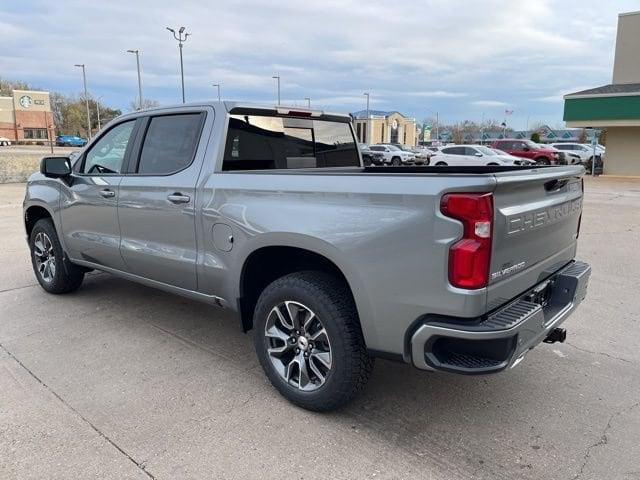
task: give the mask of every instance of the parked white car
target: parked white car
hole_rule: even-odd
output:
[[[395,145],[385,144],[378,144],[369,146],[370,151],[379,152],[383,154],[385,158],[385,163],[390,165],[397,166],[404,164],[413,164],[416,156],[411,152],[405,151]]]
[[[5,137],[0,137],[0,146],[10,146],[11,144],[11,140]]]
[[[593,156],[593,147],[590,145],[581,144],[577,143],[555,143],[550,145],[561,151],[567,152],[571,154],[576,155],[580,158],[580,163],[585,163],[591,160]],[[601,156],[605,153],[596,146],[596,156]]]
[[[532,161],[504,153],[500,154],[488,147],[483,145],[453,145],[440,148],[438,153],[431,158],[431,165],[438,165],[442,166],[449,165],[456,166],[501,165],[526,165],[534,163]]]

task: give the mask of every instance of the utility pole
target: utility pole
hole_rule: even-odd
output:
[[[362,94],[366,97],[366,112],[365,137],[363,143],[370,143],[369,138],[369,131],[370,123],[369,125],[370,109],[370,96],[369,92],[366,92]],[[382,139],[382,142],[384,142],[384,139]]]
[[[310,110],[311,106],[311,101],[310,97],[305,97],[305,99],[307,102],[307,106]]]
[[[99,100],[96,99],[95,104],[96,102],[97,118],[97,131],[100,131],[101,129],[100,109]]]
[[[440,113],[436,112],[436,140],[439,144],[439,114]]]
[[[143,107],[142,87],[141,78],[141,73],[139,57],[139,50],[135,49],[137,50],[127,50],[128,54],[129,53],[135,54],[136,58],[137,67],[138,87],[139,93],[138,98],[139,96],[139,109],[140,111]]]
[[[217,87],[217,93],[218,101],[222,100],[221,99],[220,88],[220,84],[212,84],[212,86]]]
[[[185,27],[181,26],[177,32],[173,29],[169,27],[165,28],[172,33],[174,37],[178,42],[180,57],[181,85],[182,91],[182,103],[185,103],[184,73],[183,62],[183,44],[187,39],[190,34],[185,32]]]
[[[277,105],[280,105],[281,103],[280,90],[280,75],[276,75],[271,78],[276,79],[277,85]]]
[[[83,77],[84,93],[86,109],[87,117],[87,130],[88,140],[91,140],[92,136],[91,129],[91,125],[89,105],[89,100],[87,90],[86,73],[85,68],[85,64],[75,64],[75,66],[81,68],[82,70]]]

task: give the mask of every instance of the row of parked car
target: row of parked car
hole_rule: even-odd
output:
[[[552,165],[583,164],[590,172],[593,159],[593,146],[575,143],[560,143],[548,145],[541,145],[529,140],[511,139],[497,140],[489,145],[451,145],[427,147],[423,146],[413,147],[392,144],[360,145],[363,159],[366,165],[390,165],[395,166],[408,165],[458,166],[499,165]],[[602,163],[606,147],[599,145],[596,148],[596,173],[602,169]]]

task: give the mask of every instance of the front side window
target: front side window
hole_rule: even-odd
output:
[[[464,155],[465,153],[465,147],[450,147],[442,150],[442,152],[446,154],[459,155]]]
[[[82,172],[86,174],[114,174],[121,173],[123,162],[131,137],[135,124],[135,120],[131,120],[120,124],[112,128],[97,141],[88,152],[86,156]]]
[[[193,160],[200,135],[202,114],[197,112],[196,113],[182,114],[152,117],[149,124],[143,145],[137,170],[138,174],[155,175],[165,175],[177,172],[189,166]]]
[[[223,165],[223,170],[260,170],[360,166],[359,159],[354,138],[348,123],[285,117],[254,115],[235,115],[230,115]]]

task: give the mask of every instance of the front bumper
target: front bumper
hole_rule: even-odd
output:
[[[420,369],[446,371],[465,374],[482,374],[495,373],[517,365],[529,351],[541,342],[570,315],[585,297],[591,269],[588,264],[576,261],[571,263],[546,280],[483,319],[470,324],[462,319],[426,319],[415,331],[411,337],[411,353],[413,364]]]

